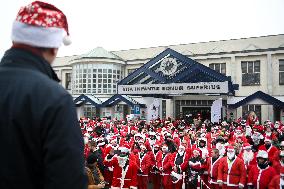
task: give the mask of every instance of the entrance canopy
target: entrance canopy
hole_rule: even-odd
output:
[[[144,104],[140,104],[136,101],[130,97],[129,97],[125,95],[121,95],[117,94],[113,96],[107,100],[102,104],[102,107],[106,107],[113,106],[117,104],[122,101],[126,103],[128,105],[132,107],[136,106],[145,107],[145,105]]]
[[[101,107],[102,101],[95,97],[91,95],[87,95],[81,94],[81,95],[77,97],[74,101],[75,104],[79,106],[83,104],[89,103],[98,108]]]
[[[236,90],[238,90],[238,85],[233,84],[230,76],[226,76],[199,63],[173,50],[168,48],[122,80],[118,84],[118,94],[145,95],[153,95],[162,94],[166,95],[175,94],[219,94],[234,95]]]
[[[240,101],[234,104],[230,104],[229,107],[230,109],[234,109],[247,104],[252,101],[256,99],[260,99],[266,102],[267,103],[272,105],[281,109],[284,109],[284,102],[281,101],[261,91],[258,91],[254,93]]]

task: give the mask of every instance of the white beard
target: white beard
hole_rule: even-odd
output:
[[[253,160],[254,156],[254,153],[250,150],[249,152],[245,150],[244,149],[243,157],[245,164],[249,164],[249,162]]]
[[[219,151],[220,156],[224,156],[225,152],[225,148],[223,144],[222,143],[218,143],[217,142],[216,147]]]
[[[118,157],[118,162],[120,167],[123,168],[125,166],[126,162],[128,159],[128,157]]]
[[[156,140],[155,139],[153,140],[149,139],[150,146],[153,146],[155,144]]]
[[[227,155],[228,159],[232,160],[235,156],[235,153],[227,153]]]
[[[245,136],[251,136],[252,132],[252,131],[251,127],[246,127],[245,134]]]

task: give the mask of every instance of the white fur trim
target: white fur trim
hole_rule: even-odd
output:
[[[63,42],[63,39],[66,34],[66,32],[63,28],[51,27],[41,27],[25,24],[21,22],[17,21],[14,21],[12,28],[12,33],[11,37],[12,41],[29,45],[37,47],[53,48],[57,48],[60,47]]]

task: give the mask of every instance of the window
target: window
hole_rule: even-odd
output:
[[[279,85],[284,85],[284,60],[279,60]]]
[[[66,73],[65,76],[65,87],[67,90],[71,90],[71,73]]]
[[[96,116],[96,108],[94,106],[90,105],[85,105],[84,108],[84,116],[90,118],[92,118]]]
[[[134,72],[136,69],[129,69],[127,70],[128,74],[128,75]]]
[[[226,75],[226,63],[211,63],[213,64],[209,64],[209,68],[213,69],[214,70],[225,75]]]
[[[241,62],[242,76],[242,85],[245,86],[249,86],[260,85],[260,61],[243,61]]]
[[[257,116],[259,121],[261,121],[261,105],[244,105],[246,106],[242,106],[242,114],[244,119],[247,119],[247,116],[252,112],[254,112]]]

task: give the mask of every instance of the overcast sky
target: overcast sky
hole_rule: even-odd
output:
[[[59,56],[79,55],[87,52],[99,46],[111,51],[116,50],[122,50],[181,44],[221,40],[251,37],[280,34],[284,34],[284,0],[175,0],[75,0],[43,0],[43,1],[52,3],[62,10],[67,16],[70,34],[73,42],[71,46],[61,48],[59,52]],[[33,1],[30,0],[9,0],[2,2],[0,14],[1,31],[0,40],[0,58],[4,54],[5,50],[11,46],[10,35],[12,24],[20,7]]]

